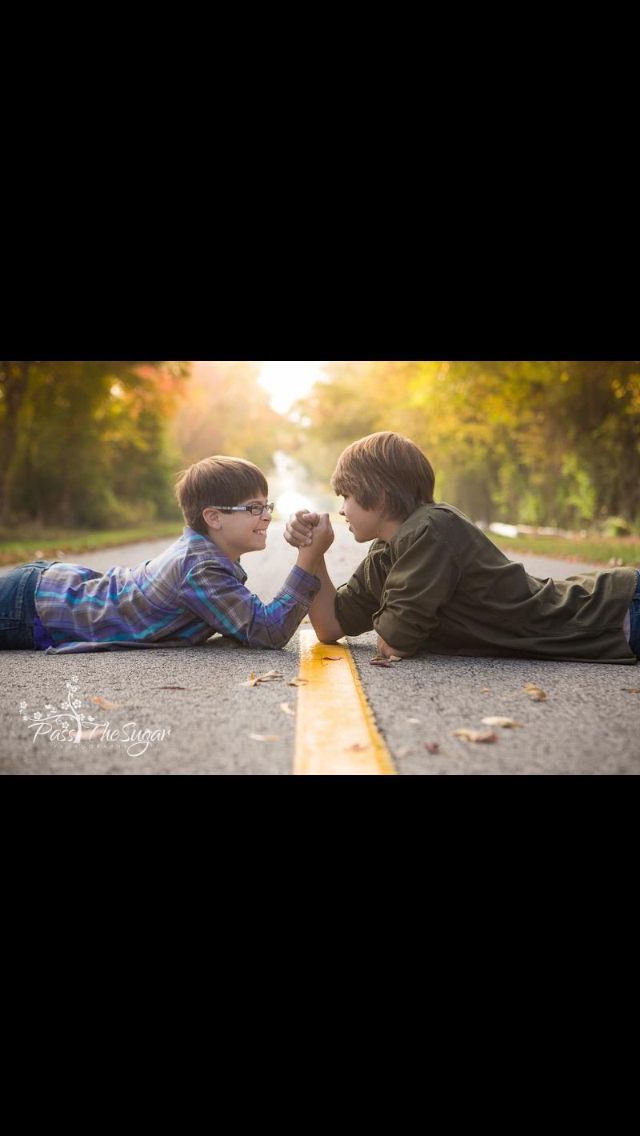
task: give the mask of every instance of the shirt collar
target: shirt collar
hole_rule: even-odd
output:
[[[184,526],[183,537],[188,543],[194,547],[194,551],[208,551],[212,550],[216,557],[225,561],[232,571],[235,576],[243,583],[247,579],[247,575],[242,566],[239,559],[233,562],[216,544],[211,538],[202,534],[197,532],[188,526]]]
[[[428,509],[430,506],[426,504],[422,504],[415,509],[405,520],[400,526],[388,544],[393,547],[404,538],[412,533],[420,522],[424,517],[424,510]]]

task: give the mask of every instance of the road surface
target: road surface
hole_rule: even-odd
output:
[[[203,647],[55,657],[31,652],[0,652],[0,772],[7,774],[139,774],[290,775],[295,769],[297,688],[287,685],[300,672],[298,633],[281,652],[248,650],[228,640],[216,639]],[[401,775],[470,774],[619,774],[640,772],[640,696],[624,688],[640,687],[640,669],[621,666],[421,655],[389,668],[373,668],[374,633],[347,641],[365,694],[396,773]],[[253,554],[243,560],[250,588],[266,601],[274,597],[296,556],[282,539],[282,524],[272,523],[267,553]],[[328,556],[330,572],[336,584],[344,582],[366,552],[338,520],[335,543]],[[77,556],[80,562],[101,569],[148,560],[171,541],[161,541]],[[492,744],[467,744],[452,735],[455,729],[487,730],[482,717],[505,717],[523,723],[520,728],[496,730],[498,741]],[[49,724],[67,702],[66,714],[93,714],[100,728],[77,743],[65,736],[61,718]],[[526,556],[527,571],[536,576],[562,578],[591,566]],[[274,670],[283,678],[254,687],[242,686],[253,675]],[[545,701],[532,702],[521,688],[531,682],[547,694]],[[332,736],[341,752],[350,745],[338,718]]]

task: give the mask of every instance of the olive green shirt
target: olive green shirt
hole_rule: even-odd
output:
[[[635,664],[637,660],[623,634],[623,622],[636,588],[636,570],[631,568],[604,569],[558,581],[530,577],[522,564],[511,562],[470,519],[453,507],[443,503],[419,506],[406,520],[389,543],[377,539],[349,582],[338,589],[335,604],[336,618],[347,635],[358,635],[373,629],[391,646],[410,653],[421,648],[448,655],[499,656]]]

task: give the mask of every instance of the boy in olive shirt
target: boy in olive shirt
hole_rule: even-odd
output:
[[[415,444],[398,434],[381,431],[352,444],[342,453],[332,478],[333,489],[345,498],[342,512],[357,542],[375,542],[349,582],[336,590],[323,563],[318,572],[322,587],[310,608],[309,617],[320,640],[331,643],[344,635],[355,636],[374,629],[378,635],[378,652],[385,656],[410,656],[423,647],[440,654],[515,657],[634,664],[640,656],[640,572],[632,568],[601,570],[559,581],[532,578],[521,564],[512,562],[465,516],[453,506],[433,502],[434,474],[431,465]],[[317,514],[301,512],[290,519],[284,536],[296,548],[312,543]]]

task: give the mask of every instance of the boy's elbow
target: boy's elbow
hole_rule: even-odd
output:
[[[247,647],[255,649],[265,649],[280,650],[284,648],[288,642],[291,636],[278,629],[262,629],[262,628],[245,634],[244,638],[240,640]]]
[[[314,628],[317,637],[320,642],[326,644],[333,644],[343,637],[345,633],[341,627],[337,623],[331,624],[319,624],[315,623]]]

